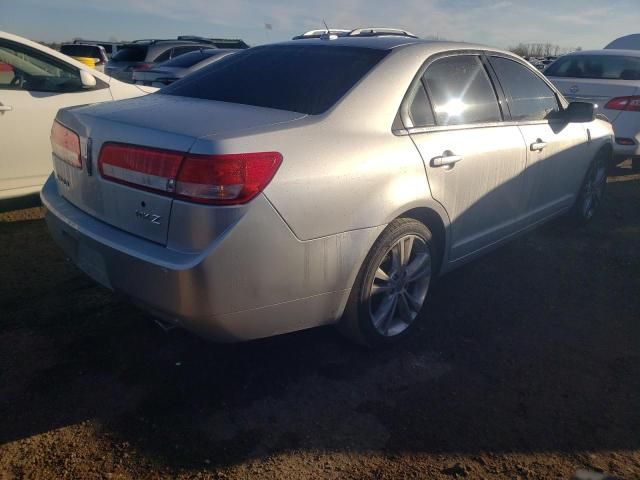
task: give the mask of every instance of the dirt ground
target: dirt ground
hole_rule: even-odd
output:
[[[401,346],[383,351],[367,351],[344,340],[330,327],[237,345],[213,345],[181,331],[164,332],[145,314],[91,281],[66,260],[49,238],[39,209],[0,214],[0,478],[94,478],[117,479],[176,478],[254,479],[299,478],[358,479],[411,478],[568,479],[579,469],[608,473],[624,479],[640,478],[640,177],[622,167],[609,182],[607,200],[596,221],[580,230],[558,220],[441,279],[433,288],[417,334]]]

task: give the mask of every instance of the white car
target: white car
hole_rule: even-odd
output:
[[[54,118],[59,108],[136,97],[157,90],[153,88],[131,85],[118,81],[52,49],[18,36],[0,31],[0,200],[19,197],[39,192],[51,171],[51,156],[50,133]]]
[[[629,50],[608,49],[604,50],[582,51],[566,55],[560,58],[547,68],[544,73],[569,101],[591,102],[597,105],[597,112],[605,115],[613,124],[615,135],[614,152],[616,163],[632,157],[634,170],[640,170],[640,50]]]

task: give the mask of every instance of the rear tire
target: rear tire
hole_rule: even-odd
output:
[[[601,205],[606,187],[607,173],[607,168],[610,158],[610,153],[605,150],[601,150],[591,163],[582,184],[577,198],[572,210],[572,216],[579,225],[584,225],[592,219]]]
[[[640,173],[640,158],[636,158],[632,159],[632,171],[635,173]]]
[[[373,245],[364,262],[357,277],[346,307],[344,315],[338,326],[342,333],[358,343],[371,347],[388,345],[396,343],[411,332],[418,321],[436,265],[437,255],[431,232],[424,224],[414,219],[406,218],[399,218],[390,223]]]

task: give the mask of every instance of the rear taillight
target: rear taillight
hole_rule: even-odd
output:
[[[617,97],[612,99],[606,104],[604,108],[613,110],[632,111],[640,111],[640,96],[628,96],[626,97]]]
[[[282,154],[275,152],[216,155],[207,156],[193,155],[187,156],[179,173],[176,185],[176,195],[181,198],[200,203],[223,204],[239,204],[248,202],[264,189],[274,176],[282,161]]]
[[[282,154],[275,152],[217,155],[187,155],[176,152],[122,144],[108,143],[103,146],[98,163],[101,175],[108,180],[198,203],[226,205],[247,203],[264,189],[274,176],[282,161]]]
[[[56,121],[55,120],[52,126],[50,138],[52,147],[53,154],[64,162],[77,168],[82,168],[81,154],[80,149],[80,143],[78,135],[71,130],[65,127]]]
[[[170,193],[174,191],[176,177],[184,156],[183,153],[115,143],[106,143],[101,150],[98,163],[99,171],[104,178],[120,183],[164,193]]]

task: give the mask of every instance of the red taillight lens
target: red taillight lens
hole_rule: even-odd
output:
[[[50,136],[53,154],[61,160],[77,168],[82,168],[79,136],[76,133],[65,127],[56,121],[54,121],[51,131],[51,136]]]
[[[214,204],[239,204],[248,202],[264,189],[274,176],[282,161],[282,155],[277,152],[263,152],[259,153],[217,155],[206,156],[194,155],[187,156],[179,173],[176,185],[176,196],[196,202]]]
[[[122,144],[108,143],[103,146],[100,154],[98,164],[100,173],[103,177],[116,182],[161,192],[173,192],[175,182],[184,154],[176,152]]]
[[[226,205],[247,203],[265,188],[274,176],[282,161],[282,154],[274,152],[216,155],[186,155],[178,152],[114,143],[107,143],[102,148],[98,163],[100,173],[106,179],[131,186],[174,196],[178,198],[200,203]]]
[[[604,108],[607,109],[627,111],[640,111],[640,96],[628,96],[626,97],[617,97],[612,99],[606,104]]]

